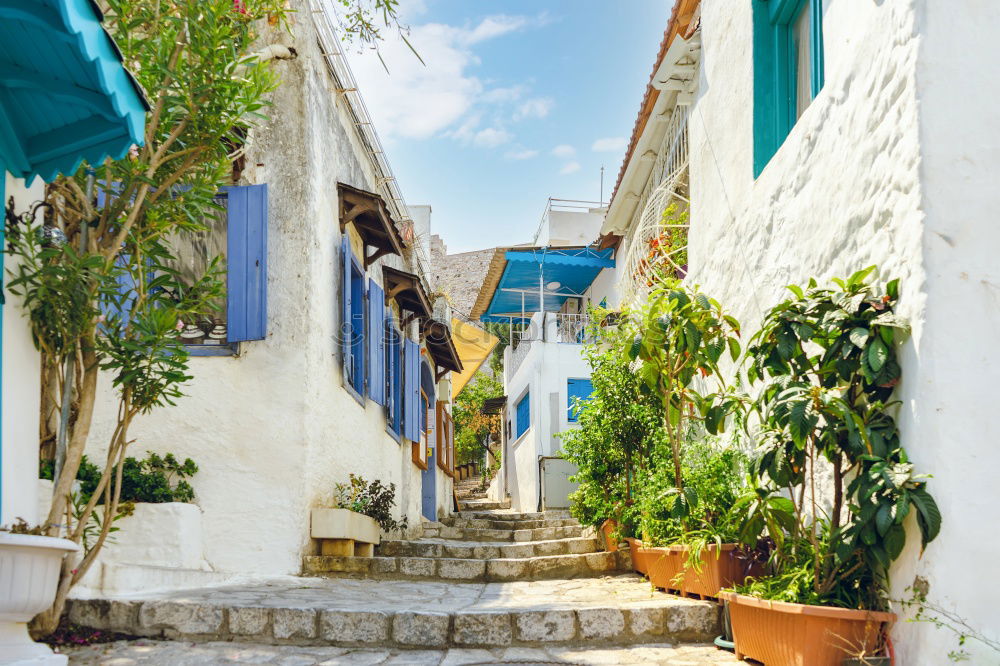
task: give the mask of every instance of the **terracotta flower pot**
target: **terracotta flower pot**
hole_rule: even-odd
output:
[[[650,547],[645,549],[648,553],[647,558],[648,576],[650,581],[655,587],[669,591],[681,591],[681,583],[679,578],[686,556],[680,550],[667,547]]]
[[[637,539],[629,537],[626,540],[629,545],[633,567],[636,572],[647,576],[648,568],[648,550],[644,548],[641,541]]]
[[[845,659],[863,649],[873,650],[879,642],[884,624],[895,622],[896,616],[890,613],[849,609],[764,600],[730,592],[720,592],[719,598],[728,601],[737,658],[742,659],[748,657],[772,666],[840,666]]]
[[[618,551],[618,541],[613,538],[613,533],[618,529],[618,523],[613,519],[606,519],[599,528],[603,538],[603,544],[606,552],[614,552]]]
[[[743,556],[737,544],[722,544],[721,549],[713,543],[702,550],[698,569],[689,565],[690,547],[682,545],[675,545],[662,549],[652,549],[656,551],[668,551],[653,559],[657,565],[650,567],[650,580],[658,587],[669,590],[675,590],[689,596],[696,596],[702,598],[716,598],[722,588],[730,587],[741,584],[747,576],[759,575],[759,565]],[[684,576],[678,577],[682,571]]]

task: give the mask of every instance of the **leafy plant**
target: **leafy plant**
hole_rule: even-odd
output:
[[[391,482],[387,488],[379,479],[369,483],[362,477],[351,474],[348,483],[335,483],[333,502],[334,508],[341,508],[350,510],[370,517],[376,521],[382,530],[388,532],[405,531],[408,526],[408,520],[405,515],[399,520],[393,519],[392,510],[396,503],[396,486]]]
[[[763,385],[753,407],[760,420],[761,442],[753,473],[768,483],[740,505],[744,518],[744,542],[756,539],[751,526],[765,529],[775,542],[771,579],[754,582],[747,590],[773,598],[874,609],[884,607],[889,565],[901,554],[907,537],[902,522],[914,511],[924,547],[938,534],[942,517],[926,488],[927,476],[917,474],[900,444],[891,394],[901,375],[894,345],[907,331],[907,324],[894,314],[899,282],[893,279],[882,293],[866,282],[875,266],[859,271],[846,280],[834,279],[837,289],[819,288],[813,279],[806,288],[789,286],[793,296],[770,310],[750,343],[749,381]],[[823,507],[816,479],[820,465],[828,465],[832,474],[833,499],[829,512]],[[807,572],[809,586],[801,584]]]
[[[642,361],[638,373],[647,388],[661,399],[664,414],[663,429],[670,444],[677,513],[682,522],[697,499],[692,491],[685,491],[682,463],[682,447],[687,431],[694,425],[700,424],[711,435],[723,432],[728,415],[740,406],[740,400],[729,391],[720,373],[720,362],[727,349],[734,362],[740,357],[739,324],[735,318],[724,313],[720,305],[700,292],[670,279],[652,291],[648,305],[629,320],[629,328],[634,336],[628,351],[629,359]],[[714,392],[707,389],[710,383],[714,384]]]
[[[578,427],[560,433],[562,455],[577,466],[577,472],[570,478],[580,485],[571,496],[571,513],[583,524],[597,526],[612,517],[621,523],[627,533],[636,526],[637,518],[633,504],[637,475],[642,477],[653,462],[653,452],[659,443],[665,441],[662,429],[663,411],[660,400],[646,390],[631,368],[622,351],[624,347],[622,335],[617,328],[600,326],[608,313],[597,309],[591,315],[595,324],[587,337],[592,343],[583,345],[583,354],[590,363],[592,391],[585,408],[578,411]]]
[[[481,461],[486,450],[486,442],[491,439],[498,441],[503,420],[500,414],[483,414],[483,407],[486,400],[504,396],[503,384],[493,376],[480,372],[462,390],[456,398],[453,411],[456,464],[462,464]]]

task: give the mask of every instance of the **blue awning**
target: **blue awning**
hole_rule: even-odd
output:
[[[489,299],[489,306],[479,314],[482,321],[506,321],[510,318],[528,317],[539,310],[539,290],[543,291],[543,306],[545,311],[558,311],[568,298],[582,296],[603,269],[615,267],[612,248],[601,250],[588,247],[566,248],[509,248],[504,252],[502,272],[498,280],[484,285],[478,302],[484,303]]]
[[[131,145],[143,143],[148,104],[139,85],[122,65],[121,53],[101,24],[102,14],[92,0],[0,0],[0,164],[15,176],[30,181],[36,176],[51,182],[59,173],[72,174],[83,160],[96,164],[108,157],[119,159],[125,156]]]

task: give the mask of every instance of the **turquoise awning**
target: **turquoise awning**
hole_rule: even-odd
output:
[[[96,164],[108,157],[119,159],[125,156],[132,145],[143,143],[148,104],[139,85],[122,64],[121,54],[101,23],[103,17],[97,5],[89,0],[0,0],[0,165],[17,177],[31,181],[37,176],[51,182],[59,173],[72,174],[83,160]]]
[[[597,249],[590,247],[539,247],[535,248],[511,248],[506,251],[497,266],[499,278],[491,281],[488,275],[477,303],[489,303],[483,312],[474,309],[472,315],[485,322],[506,321],[512,318],[530,317],[542,305],[545,311],[558,311],[567,299],[583,295],[601,271],[615,266],[612,249]]]

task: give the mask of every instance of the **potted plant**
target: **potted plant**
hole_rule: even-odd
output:
[[[320,541],[320,554],[326,556],[350,557],[355,556],[372,557],[374,546],[379,545],[381,531],[392,532],[407,530],[407,520],[405,516],[400,520],[392,518],[392,509],[395,505],[395,483],[384,486],[380,480],[369,482],[362,477],[351,474],[349,483],[335,483],[333,508],[314,508],[311,512],[311,537]]]
[[[28,631],[28,622],[38,613],[49,607],[54,601],[64,555],[78,551],[80,546],[64,538],[42,536],[42,528],[29,528],[22,520],[9,529],[0,529],[0,569],[3,573],[4,586],[0,594],[0,653],[4,660],[42,663],[46,659],[55,659],[49,646],[31,641]]]
[[[676,493],[670,466],[662,463],[643,482],[637,501],[641,517],[639,523],[644,536],[649,578],[656,587],[702,598],[714,598],[722,588],[741,583],[746,576],[755,572],[755,552],[738,544],[739,530],[731,511],[740,495],[745,474],[746,456],[737,449],[696,432],[690,434],[682,452],[682,467],[692,504],[680,512],[677,506],[680,496]],[[660,458],[665,460],[669,453],[661,453]]]
[[[878,654],[886,628],[896,617],[886,610],[889,566],[902,553],[907,537],[903,522],[913,514],[925,546],[939,533],[941,516],[926,487],[927,477],[918,475],[900,444],[891,394],[901,375],[894,344],[907,325],[894,314],[899,282],[891,280],[883,293],[865,282],[875,269],[871,267],[842,280],[834,280],[837,289],[819,288],[814,280],[806,288],[788,287],[794,296],[771,309],[751,344],[748,380],[762,385],[753,409],[759,418],[761,438],[760,454],[752,468],[761,484],[738,504],[745,543],[767,542],[770,553],[766,573],[722,595],[729,603],[736,653],[771,665],[792,664],[839,666],[846,657]],[[823,485],[817,476],[829,472],[830,508],[824,507]]]

